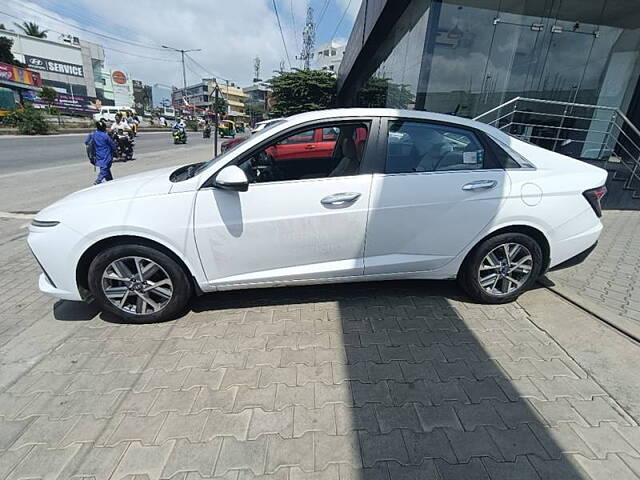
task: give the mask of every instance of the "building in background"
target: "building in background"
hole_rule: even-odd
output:
[[[636,125],[640,125],[640,11],[635,3],[624,0],[592,0],[585,2],[512,0],[507,2],[496,0],[363,0],[348,43],[338,76],[338,100],[344,106],[386,106],[396,108],[411,108],[474,117],[518,96],[557,101],[574,102],[620,108]],[[595,120],[590,128],[598,128]]]
[[[193,113],[203,113],[211,108],[215,92],[216,78],[204,78],[200,83],[188,86],[186,89],[174,89],[172,93],[172,103],[176,110],[180,111],[184,114]],[[233,120],[242,121],[250,121],[245,111],[245,102],[247,98],[247,94],[239,87],[232,82],[228,84],[225,82],[218,84],[221,96],[227,100],[227,112],[226,117]]]
[[[259,121],[268,118],[269,102],[269,98],[271,91],[268,84],[263,82],[258,82],[242,89],[247,96],[245,100],[245,112],[249,117],[252,125]]]
[[[171,106],[172,102],[172,89],[170,86],[156,83],[151,88],[151,92],[152,104],[153,108],[159,108]]]
[[[345,51],[346,44],[340,42],[332,41],[318,47],[316,51],[316,69],[321,70],[326,70],[337,73]]]
[[[70,36],[62,36],[57,40],[46,38],[37,38],[6,30],[0,30],[0,35],[8,38],[13,41],[12,52],[16,59],[26,64],[27,68],[38,72],[42,79],[42,84],[50,87],[61,93],[76,96],[96,98],[96,75],[104,65],[104,50],[100,45]]]
[[[132,80],[134,104],[135,110],[138,115],[150,115],[152,107],[152,87],[148,85],[144,85],[141,81],[137,80]]]

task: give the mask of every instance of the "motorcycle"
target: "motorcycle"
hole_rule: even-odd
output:
[[[123,130],[118,130],[111,133],[113,139],[116,144],[117,149],[116,152],[116,159],[120,161],[126,161],[133,160],[133,146],[134,148],[133,132],[126,132]]]
[[[205,126],[203,130],[203,138],[210,138],[211,134],[211,127],[209,126]]]
[[[174,128],[172,133],[174,142],[174,144],[186,144],[187,142],[187,137],[186,132],[184,128],[178,127],[179,128]]]

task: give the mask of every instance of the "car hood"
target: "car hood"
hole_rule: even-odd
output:
[[[145,196],[150,196],[169,193],[172,185],[169,176],[178,167],[167,167],[132,175],[86,188],[68,195],[42,210],[36,216],[37,220],[57,220],[59,209],[68,208],[72,203],[85,206],[124,201]]]

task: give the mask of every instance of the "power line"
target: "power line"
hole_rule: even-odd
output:
[[[336,35],[341,24],[344,19],[349,8],[353,0],[349,0],[349,1],[334,31],[330,41],[329,44],[331,45],[335,36]]]
[[[209,70],[205,67],[203,66],[192,57],[188,55],[185,56],[190,60],[203,71],[207,73],[209,75],[218,79],[218,78],[224,81],[230,81],[230,80],[221,76],[216,74],[216,73]]]
[[[48,18],[54,21],[72,28],[97,36],[109,39],[115,41],[143,48],[158,50],[162,50],[162,46],[155,46],[148,44],[144,44],[137,42],[133,42],[109,35],[101,33],[72,24],[59,19],[55,17],[42,12],[21,3],[21,7],[26,8],[26,9]]]
[[[273,5],[275,13],[276,13],[277,21],[280,33],[284,48],[289,67],[291,70],[291,64],[287,48],[286,43],[281,24],[275,0],[272,0]]]
[[[324,5],[321,11],[321,13],[317,24],[317,28],[319,28],[320,24],[321,24],[328,7],[330,0],[326,0]]]
[[[293,0],[290,0],[290,8],[292,27],[294,35],[294,47],[298,48],[297,47],[297,37],[298,39],[296,28],[294,12],[293,7]]]
[[[107,47],[100,45],[103,49],[112,51],[131,56],[152,60],[168,62],[173,63],[177,61],[171,60],[167,58],[154,57],[142,55],[121,50],[111,47]],[[22,18],[5,12],[0,12],[0,14],[4,15],[17,20],[22,20]],[[67,35],[66,33],[50,28],[46,29],[51,32],[56,33],[60,35]]]

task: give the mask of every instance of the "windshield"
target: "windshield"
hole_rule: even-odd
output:
[[[240,142],[231,148],[220,155],[208,161],[202,163],[192,170],[190,175],[188,178],[198,174],[216,163],[225,159],[230,155],[234,154],[235,150],[239,147],[244,145],[245,142]],[[247,140],[259,138],[263,136],[268,130],[277,125],[284,123],[287,120],[283,119],[272,122],[263,128],[263,129],[247,138]]]

